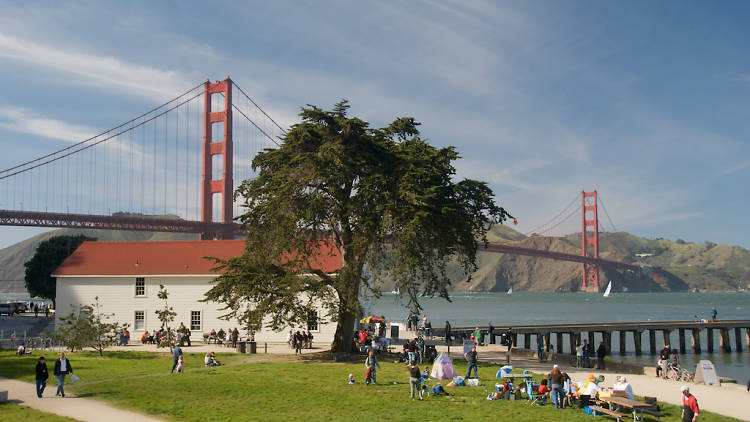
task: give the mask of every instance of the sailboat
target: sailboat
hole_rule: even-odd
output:
[[[399,295],[400,293],[400,289],[398,284],[395,284],[393,289],[392,289],[391,293],[395,295]]]
[[[612,288],[612,284],[611,280],[610,280],[608,285],[603,295],[603,297],[609,297]]]
[[[512,285],[511,285],[506,293],[507,295],[511,295],[513,293],[512,289]]]

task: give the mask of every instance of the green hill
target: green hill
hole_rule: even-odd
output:
[[[600,269],[601,289],[611,280],[616,291],[683,291],[696,288],[701,290],[724,291],[746,289],[750,280],[750,251],[739,247],[712,243],[688,243],[681,240],[647,239],[624,232],[600,233],[600,256],[606,259],[642,265],[646,268],[640,272],[622,271],[605,268]],[[506,291],[511,285],[515,291],[577,291],[580,287],[582,276],[582,264],[532,257],[479,252],[479,268],[469,283],[465,281],[457,267],[449,268],[454,290],[469,291]],[[23,287],[24,264],[33,254],[38,244],[52,236],[74,234],[82,234],[104,241],[148,241],[197,239],[197,234],[73,229],[61,229],[44,233],[0,250],[0,291],[14,292]],[[488,233],[489,242],[505,242],[531,248],[575,254],[580,254],[580,233],[561,237],[527,237],[506,225],[495,225]],[[386,283],[383,290],[391,290],[393,283]],[[654,266],[659,270],[650,271]]]

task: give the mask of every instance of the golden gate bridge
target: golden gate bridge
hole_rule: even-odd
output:
[[[232,239],[239,230],[232,217],[240,214],[241,199],[236,201],[233,194],[241,182],[254,176],[250,162],[257,152],[277,146],[284,129],[229,77],[222,81],[201,83],[171,100],[112,128],[77,143],[0,171],[0,225],[198,233],[202,239]],[[594,191],[580,193],[580,206],[575,207],[578,196],[551,220],[531,231],[532,235],[548,232],[582,211],[582,253],[578,255],[498,243],[480,246],[483,251],[533,256],[581,263],[583,271],[582,289],[599,290],[599,265],[626,270],[640,270],[639,266],[600,258],[598,245],[600,196]]]

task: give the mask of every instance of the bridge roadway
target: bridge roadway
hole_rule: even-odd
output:
[[[563,335],[569,336],[569,352],[573,354],[577,345],[581,344],[584,332],[586,333],[588,342],[595,349],[595,334],[600,332],[600,337],[610,352],[615,352],[611,349],[613,332],[619,333],[619,354],[625,354],[626,334],[631,333],[637,356],[642,354],[642,333],[648,332],[649,354],[656,354],[656,333],[661,332],[663,343],[672,345],[671,333],[677,330],[679,350],[683,353],[686,349],[686,332],[690,333],[691,347],[695,354],[702,351],[701,332],[705,330],[706,348],[708,352],[714,352],[714,329],[719,331],[719,351],[732,352],[730,331],[734,331],[734,350],[742,352],[742,330],[745,330],[745,348],[750,351],[750,319],[726,319],[713,322],[681,321],[606,322],[573,323],[532,325],[502,325],[494,326],[494,337],[510,330],[514,345],[518,345],[518,336],[523,334],[525,348],[532,344],[531,336],[542,337],[547,351],[549,352],[553,335],[556,337],[555,348],[559,353],[563,352]],[[451,327],[455,337],[472,332],[477,326]],[[444,327],[432,329],[432,335],[444,337]],[[478,326],[483,333],[487,332],[488,326]]]

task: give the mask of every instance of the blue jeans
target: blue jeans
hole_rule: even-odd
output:
[[[46,389],[46,380],[44,379],[36,379],[36,388],[37,396],[41,399],[43,394],[45,387]]]
[[[412,399],[416,398],[415,397],[415,388],[419,396],[420,400],[423,399],[423,394],[421,386],[421,379],[419,378],[410,377],[410,394]]]
[[[474,378],[478,378],[477,373],[477,366],[476,362],[469,362],[468,365],[467,373],[465,378],[468,379],[470,378],[470,374],[473,367],[474,370]]]
[[[178,356],[174,356],[173,365],[171,371],[173,374],[178,363]]]
[[[60,394],[64,396],[64,383],[66,375],[67,374],[59,374],[61,375],[56,375],[58,381],[58,385],[56,394]]]
[[[550,395],[556,409],[558,408],[562,408],[562,400],[564,396],[564,393],[560,384],[551,384],[551,390]]]

